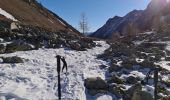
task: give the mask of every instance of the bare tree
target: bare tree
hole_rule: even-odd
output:
[[[82,33],[83,34],[87,33],[89,29],[86,15],[85,13],[82,13],[80,17],[79,26],[79,28]]]

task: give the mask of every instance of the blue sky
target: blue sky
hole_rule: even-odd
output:
[[[151,0],[37,0],[39,1],[47,8],[49,9],[61,17],[74,27],[77,28],[78,28],[78,23],[80,19],[80,16],[82,12],[86,13],[86,17],[87,16],[90,29],[91,32],[95,31],[99,28],[105,24],[108,19],[114,17],[115,15],[122,16],[135,9],[140,10],[145,9],[150,1]]]

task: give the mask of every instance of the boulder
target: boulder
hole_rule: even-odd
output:
[[[165,80],[167,81],[162,81],[162,83],[163,83],[168,87],[170,87],[170,80]]]
[[[108,86],[106,82],[99,77],[95,77],[97,78],[89,78],[85,79],[84,85],[87,89],[98,90],[107,90],[108,88]]]
[[[160,51],[161,50],[157,47],[151,47],[153,48],[149,48],[148,53],[159,53]]]
[[[110,86],[109,87],[109,92],[113,94],[118,98],[120,98],[118,99],[122,98],[123,92],[124,94],[124,89],[122,88],[125,88],[119,85],[112,85]]]
[[[167,56],[170,56],[170,51],[166,49],[165,51]]]
[[[77,42],[70,42],[69,44],[71,49],[79,51],[84,51],[85,49],[86,48],[82,48],[82,46]]]
[[[107,91],[105,90],[100,90],[90,89],[86,91],[91,95],[94,96],[99,93],[107,93]]]
[[[108,69],[109,73],[111,73],[115,71],[117,71],[121,69],[121,67],[115,64],[111,64],[111,65]]]
[[[142,89],[142,85],[139,83],[137,83],[135,84],[126,91],[125,90],[124,97],[123,96],[124,100],[131,100],[133,96],[133,94],[137,91],[141,91]]]
[[[153,67],[154,65],[155,64],[147,59],[146,59],[138,65],[141,65],[139,66],[146,67]]]
[[[124,59],[122,62],[122,66],[128,69],[133,69],[134,64],[135,65],[138,65],[137,61],[135,60],[137,59],[131,58],[126,58],[128,59]]]
[[[104,69],[108,67],[109,66],[103,65],[99,65],[99,67],[100,69]]]
[[[137,50],[136,55],[137,57],[141,59],[146,59],[148,55],[145,53],[138,51]]]
[[[3,38],[0,38],[0,43],[5,41],[4,40]]]
[[[3,63],[23,63],[23,59],[19,57],[15,56],[13,57],[2,57],[3,61]]]
[[[1,57],[0,59],[0,63],[3,63],[3,59]]]
[[[0,54],[1,54],[5,53],[6,47],[4,44],[0,44]]]
[[[162,56],[157,54],[158,55],[153,56],[149,56],[148,58],[149,62],[156,62],[161,61]]]
[[[8,53],[12,53],[18,51],[24,51],[33,49],[33,47],[29,44],[24,43],[22,44],[15,42],[13,43],[7,44],[6,49],[6,51],[4,52]]]
[[[166,56],[165,59],[166,61],[170,61],[170,56]]]
[[[161,99],[163,100],[170,100],[170,96],[166,96]]]
[[[113,75],[113,76],[108,79],[107,78],[107,83],[110,83],[108,84],[112,83],[123,84],[124,83],[123,79],[122,79],[115,75]]]
[[[126,83],[131,84],[136,84],[138,82],[138,78],[133,76],[129,76],[128,78],[127,76]]]
[[[160,50],[164,50],[167,45],[166,43],[158,43],[148,42],[144,42],[139,46],[145,48],[149,48],[156,47],[160,49]]]
[[[154,100],[152,95],[149,93],[145,91],[135,91],[133,95],[132,100]]]

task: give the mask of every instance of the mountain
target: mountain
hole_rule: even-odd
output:
[[[60,17],[51,11],[42,6],[42,5],[35,0],[0,0],[0,6],[1,10],[3,10],[7,12],[13,16],[17,21],[25,25],[31,25],[36,26],[47,29],[47,30],[52,31],[61,31],[59,30],[67,31],[71,33],[74,33],[79,34],[79,31],[78,31],[70,25]]]
[[[135,10],[129,13],[123,17],[116,16],[112,18],[111,18],[107,21],[105,25],[104,25],[91,35],[92,37],[105,38],[111,38],[118,35],[120,36],[124,35],[128,33],[129,29],[129,28],[137,29],[132,31],[132,29],[131,30],[132,32],[130,33],[135,33],[135,34],[139,32],[143,32],[148,30],[152,30],[152,27],[154,19],[159,15],[163,16],[162,13],[166,11],[166,16],[170,14],[168,11],[169,11],[169,5],[170,3],[167,2],[167,0],[152,0],[148,5],[146,9],[144,10]]]
[[[116,34],[117,33],[123,33],[123,29],[127,24],[129,22],[134,22],[136,21],[138,17],[136,16],[141,16],[141,15],[143,11],[139,10],[135,10],[131,12],[130,13],[123,17],[116,16],[112,18],[111,18],[107,21],[105,25],[92,34],[92,36],[95,36],[101,38],[107,38],[112,36],[112,33]]]

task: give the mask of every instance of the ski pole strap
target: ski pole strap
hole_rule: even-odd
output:
[[[66,69],[66,73],[68,69],[67,64],[64,57],[62,58],[61,59],[63,63],[63,64],[62,73],[64,69]]]

